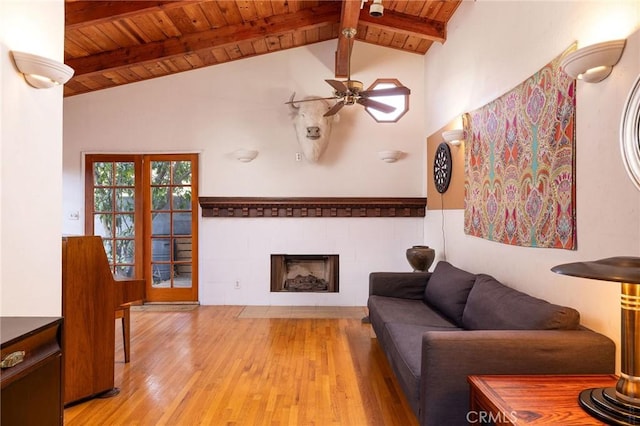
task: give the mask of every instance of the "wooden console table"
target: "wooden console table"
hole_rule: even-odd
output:
[[[1,387],[0,392],[0,425],[19,425],[58,426],[63,424],[62,377],[62,319],[55,317],[0,317],[0,324],[2,368],[0,372]]]
[[[495,376],[488,375],[484,376],[468,376],[470,387],[470,409],[467,418],[470,424],[521,425],[554,425],[573,426],[600,425],[605,424],[585,412],[578,403],[578,396],[581,391],[588,388],[609,387],[615,386],[618,378],[614,375],[530,375],[526,376],[510,375]]]

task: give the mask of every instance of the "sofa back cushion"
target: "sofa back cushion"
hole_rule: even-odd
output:
[[[489,275],[479,274],[473,287],[470,292],[463,314],[462,324],[465,329],[478,330],[545,330],[574,329],[578,328],[580,320],[578,310],[553,304],[505,286]]]
[[[440,261],[436,266],[432,274],[427,283],[425,290],[425,301],[447,317],[457,325],[462,327],[462,317],[469,293],[476,279],[475,275],[455,267],[446,261]]]

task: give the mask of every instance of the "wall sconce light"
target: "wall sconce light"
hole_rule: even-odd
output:
[[[28,53],[16,51],[10,51],[16,66],[23,75],[28,84],[39,89],[52,87],[65,84],[74,74],[74,70],[65,64],[55,60]]]
[[[600,43],[585,47],[577,50],[565,56],[561,61],[560,67],[566,74],[575,79],[581,79],[589,83],[599,82],[605,79],[611,72],[614,65],[616,65],[622,55],[626,43],[625,39]]]
[[[234,151],[233,156],[234,154],[235,159],[241,162],[250,162],[256,158],[258,154],[258,150],[256,150],[237,149],[239,150]]]
[[[383,161],[388,163],[392,163],[397,161],[402,155],[403,153],[402,151],[394,150],[384,150],[378,152],[378,157]]]
[[[443,140],[453,146],[459,146],[466,138],[466,134],[465,130],[461,129],[451,130],[442,132]]]
[[[640,257],[623,257],[609,258],[586,262],[577,262],[554,266],[551,270],[557,273],[572,276],[621,283],[621,372],[620,377],[615,387],[584,389],[579,396],[579,402],[583,409],[594,417],[613,425],[627,425],[640,424],[640,359],[637,354],[638,342],[640,334]]]

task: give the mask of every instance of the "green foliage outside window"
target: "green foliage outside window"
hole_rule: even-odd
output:
[[[135,248],[134,244],[135,230],[135,162],[95,162],[93,166],[94,180],[94,234],[102,236],[110,264],[133,264]],[[156,224],[158,220],[167,221],[170,215],[166,213],[172,210],[191,210],[192,195],[190,186],[192,177],[190,161],[151,161],[151,210],[153,229],[157,228]],[[159,226],[158,229],[164,229],[162,235],[169,235],[169,222],[164,226]],[[126,271],[117,271],[128,275],[132,273],[129,266]]]

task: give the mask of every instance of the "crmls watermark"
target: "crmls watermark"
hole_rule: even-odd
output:
[[[485,411],[468,411],[466,417],[466,419],[469,424],[483,424],[490,423],[488,424],[500,423],[511,423],[515,424],[517,419],[517,414],[515,411],[509,412],[500,412],[496,413]]]

